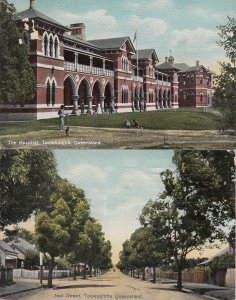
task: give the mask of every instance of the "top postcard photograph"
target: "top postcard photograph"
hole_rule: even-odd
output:
[[[1,38],[0,51],[0,148],[76,148],[88,149],[99,148],[104,149],[232,149],[236,148],[235,123],[236,76],[235,72],[236,52],[235,45],[236,19],[235,15],[236,5],[234,0],[199,1],[173,0],[138,1],[92,0],[67,1],[29,0],[0,0],[0,34]]]

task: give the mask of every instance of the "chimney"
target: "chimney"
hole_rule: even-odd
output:
[[[30,9],[35,9],[35,0],[30,0]]]
[[[201,62],[197,61],[196,62],[196,66],[199,66],[199,63]]]
[[[76,36],[83,40],[87,40],[86,39],[85,31],[86,27],[84,23],[78,23],[74,24],[71,24],[69,28],[70,28],[71,32],[72,37],[73,36]]]
[[[168,62],[168,57],[165,57],[165,62]]]

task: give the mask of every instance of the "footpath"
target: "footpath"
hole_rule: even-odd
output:
[[[42,287],[39,282],[39,281],[34,280],[20,279],[14,279],[14,284],[10,285],[2,286],[0,286],[0,300],[3,299],[8,298],[8,300],[10,296],[24,294],[22,293],[33,291],[38,289],[42,289]]]
[[[183,282],[182,287],[183,285],[183,291],[187,293],[193,293],[197,294],[202,295],[207,299],[211,299],[230,300],[234,300],[236,299],[235,294],[235,290],[234,288],[215,286],[217,285],[209,284],[194,283],[188,282]],[[177,281],[165,279],[159,279],[161,278],[157,279],[158,283],[170,285],[171,285],[176,288]]]
[[[208,284],[192,283],[183,282],[183,292],[187,293],[191,293],[200,295],[207,299],[212,299],[212,300],[216,299],[225,300],[235,300],[235,288],[220,287],[215,285]],[[24,279],[16,279],[14,284],[9,286],[0,287],[0,300],[5,299],[15,299],[19,296],[21,296],[29,292],[33,292],[37,290],[44,289],[44,286],[40,284],[38,280],[28,279]],[[173,291],[176,290],[176,281],[172,280],[163,279],[157,278],[157,288],[171,290]],[[56,286],[60,287],[61,285],[65,286],[67,284],[71,284],[72,278],[65,278],[63,279],[54,280]],[[46,280],[42,283],[46,285]]]

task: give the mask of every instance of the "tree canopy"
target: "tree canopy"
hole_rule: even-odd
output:
[[[29,60],[29,49],[23,42],[22,44],[18,41],[21,39],[20,34],[15,22],[14,17],[16,11],[13,5],[9,4],[7,0],[2,0],[0,4],[0,57],[0,103],[23,104],[34,97],[35,81],[34,75]]]
[[[218,27],[219,31],[219,35],[221,39],[218,43],[220,46],[224,48],[226,55],[229,59],[229,62],[220,62],[221,69],[221,73],[217,78],[217,84],[213,98],[213,104],[222,114],[222,120],[226,126],[235,126],[235,116],[236,94],[236,41],[236,18],[228,17],[228,21],[226,25],[222,25]]]
[[[9,151],[0,150],[0,228],[3,229],[8,225],[15,224],[22,221],[26,221],[32,213],[44,209],[47,205],[49,196],[52,192],[57,176],[56,164],[53,153],[51,151],[41,150],[7,150]]]

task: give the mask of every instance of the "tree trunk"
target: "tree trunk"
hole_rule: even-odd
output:
[[[156,269],[154,265],[153,268],[153,283],[156,283]]]
[[[146,279],[145,266],[143,269],[142,280],[145,281]]]
[[[177,289],[178,291],[182,291],[182,268],[179,268],[178,273]]]
[[[49,265],[48,280],[48,287],[51,288],[53,287],[52,282],[53,267],[54,265],[54,257],[50,257],[52,258],[49,260]]]
[[[86,263],[84,266],[84,277],[82,278],[86,279],[87,278],[86,275]]]
[[[73,280],[76,280],[76,262],[74,262],[74,267]]]
[[[92,266],[89,267],[90,278],[92,278]]]
[[[140,269],[138,267],[138,278],[140,278]]]

